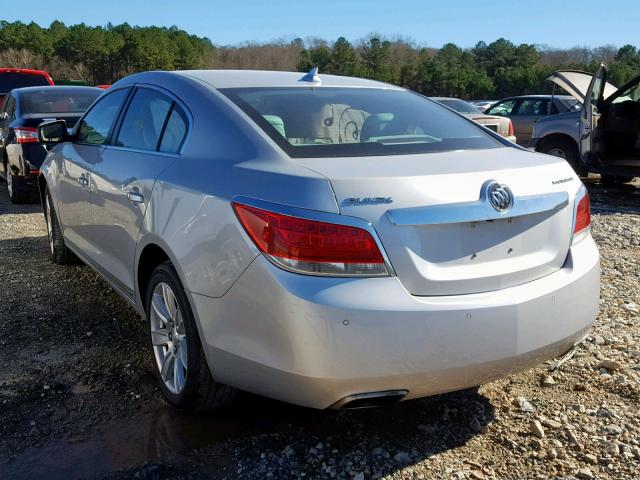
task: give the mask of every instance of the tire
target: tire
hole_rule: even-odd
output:
[[[7,167],[5,171],[6,175],[7,188],[9,196],[11,202],[15,204],[22,204],[30,202],[31,198],[31,195],[28,189],[23,183],[21,178],[13,175]]]
[[[152,368],[163,396],[173,406],[189,412],[201,412],[224,405],[232,400],[236,392],[234,388],[215,381],[209,370],[204,354],[193,314],[178,275],[170,262],[164,262],[155,269],[151,276],[146,293],[147,335],[152,356]]]
[[[471,387],[458,391],[458,394],[464,397],[470,397],[477,396],[479,391],[480,386],[473,386],[475,387]]]
[[[539,149],[540,152],[565,159],[577,174],[582,175],[578,148],[576,143],[566,138],[557,137],[543,140]]]
[[[57,216],[48,188],[46,188],[44,195],[44,213],[48,236],[48,240],[50,259],[55,263],[59,265],[66,265],[76,263],[76,256],[66,247]]]
[[[603,185],[607,185],[611,186],[618,185],[630,182],[636,177],[628,176],[602,175],[601,175],[600,181]]]

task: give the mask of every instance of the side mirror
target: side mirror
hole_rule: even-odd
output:
[[[69,137],[65,120],[56,120],[54,121],[46,122],[39,125],[37,129],[38,133],[38,140],[43,143],[60,143],[66,141]]]

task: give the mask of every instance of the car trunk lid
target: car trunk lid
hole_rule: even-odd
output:
[[[573,212],[569,200],[578,187],[578,180],[564,161],[512,148],[491,149],[388,157],[300,159],[305,166],[328,177],[332,185],[342,214],[366,219],[373,225],[380,238],[397,276],[410,293],[420,296],[466,294],[502,289],[540,278],[562,267],[570,245]],[[504,212],[498,212],[488,202],[486,187],[491,180],[507,185],[514,195],[513,207]]]

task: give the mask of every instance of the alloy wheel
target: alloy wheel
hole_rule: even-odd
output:
[[[556,148],[558,147],[550,149],[547,153],[550,155],[565,159],[567,158],[566,152],[561,148]]]
[[[9,170],[8,167],[5,167],[5,173],[7,185],[8,193],[10,198],[13,198],[13,182],[12,175]]]
[[[160,282],[154,287],[151,303],[150,322],[151,338],[157,367],[160,373],[160,377],[169,391],[174,394],[180,394],[185,387],[187,374],[187,342],[183,318],[175,295],[172,289],[167,283]]]

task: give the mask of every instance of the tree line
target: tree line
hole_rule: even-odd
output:
[[[127,24],[102,26],[70,25],[55,20],[48,28],[30,23],[0,21],[0,67],[40,68],[49,71],[54,78],[82,80],[92,84],[112,83],[125,76],[140,71],[210,68],[288,70],[306,71],[313,66],[319,66],[319,72],[371,78],[404,86],[428,95],[467,98],[500,98],[511,95],[549,92],[552,87],[544,80],[557,69],[593,71],[602,60],[609,66],[609,82],[619,86],[640,73],[640,51],[634,46],[558,49],[530,44],[515,44],[503,38],[490,43],[479,42],[472,48],[462,48],[452,43],[436,48],[421,47],[403,38],[390,39],[372,35],[353,43],[342,37],[332,42],[320,39],[276,41],[259,44],[251,43],[235,46],[216,46],[210,39],[193,35],[176,27],[140,27]]]

